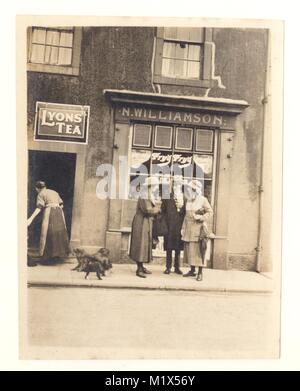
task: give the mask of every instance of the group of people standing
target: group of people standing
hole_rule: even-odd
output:
[[[213,236],[208,229],[207,221],[211,218],[213,211],[207,199],[202,194],[202,185],[200,181],[194,179],[184,184],[185,192],[183,192],[183,181],[173,178],[169,197],[164,198],[159,195],[159,181],[157,177],[148,177],[142,186],[141,193],[137,203],[137,207],[132,226],[130,250],[129,254],[131,258],[137,265],[136,275],[141,278],[145,278],[147,274],[152,274],[144,265],[152,260],[152,251],[158,241],[159,236],[164,236],[164,249],[166,253],[166,265],[165,274],[171,274],[174,253],[174,272],[185,277],[195,277],[199,281],[203,279],[202,270],[206,265],[206,249],[209,238]],[[39,180],[35,186],[37,194],[36,209],[28,219],[27,223],[28,227],[40,212],[43,212],[40,240],[39,254],[42,259],[54,259],[66,257],[70,250],[68,237],[63,210],[63,201],[57,192],[47,188],[45,182]],[[184,263],[190,264],[190,270],[184,275],[180,269],[180,252],[184,250]],[[196,267],[199,268],[196,274]]]
[[[152,250],[158,240],[158,236],[164,236],[164,249],[166,252],[166,266],[165,273],[170,275],[173,261],[172,254],[174,250],[174,272],[185,277],[196,277],[197,281],[203,280],[202,268],[206,266],[206,258],[205,256],[208,240],[214,236],[208,229],[207,221],[211,218],[213,211],[206,197],[202,196],[202,185],[200,181],[193,179],[184,184],[181,179],[173,178],[169,197],[165,198],[160,197],[159,192],[159,181],[157,177],[148,177],[142,186],[141,193],[137,203],[137,209],[133,220],[132,227],[130,250],[129,254],[132,260],[136,262],[137,266],[136,275],[141,278],[146,278],[146,274],[152,274],[144,265],[152,260]],[[190,264],[190,270],[184,275],[180,269],[180,252],[184,250],[184,263]],[[183,185],[186,189],[183,193]],[[199,268],[196,274],[196,267]]]

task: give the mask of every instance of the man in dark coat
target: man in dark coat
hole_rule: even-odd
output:
[[[164,249],[166,252],[166,270],[163,272],[166,274],[170,274],[172,265],[172,254],[173,250],[175,251],[174,268],[175,273],[182,274],[182,272],[180,269],[180,251],[183,250],[183,243],[181,239],[181,230],[185,214],[185,208],[183,200],[183,196],[181,184],[182,183],[174,182],[172,188],[170,199],[164,199],[162,202],[162,213],[165,219],[168,228],[168,232],[164,237]]]

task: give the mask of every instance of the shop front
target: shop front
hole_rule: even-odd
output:
[[[113,166],[115,170],[118,196],[110,200],[108,224],[106,235],[106,246],[111,249],[113,260],[126,259],[130,238],[131,224],[136,208],[137,187],[149,175],[158,175],[162,184],[168,184],[173,175],[179,175],[185,179],[195,178],[201,181],[204,191],[214,210],[214,217],[210,224],[216,236],[207,255],[211,268],[226,269],[228,254],[228,203],[230,195],[231,175],[231,161],[235,133],[239,131],[240,117],[248,105],[246,101],[200,97],[187,97],[119,90],[105,90],[104,94],[111,108],[112,122],[112,130],[114,134],[113,157]],[[128,163],[128,171],[122,170],[120,163],[125,158]],[[125,194],[123,188],[125,183]]]

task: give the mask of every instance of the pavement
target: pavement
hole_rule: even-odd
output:
[[[273,293],[275,286],[274,281],[270,275],[259,274],[255,272],[228,270],[203,269],[203,280],[200,282],[193,277],[184,278],[172,272],[170,275],[164,275],[164,265],[151,264],[146,267],[153,272],[145,278],[138,278],[135,274],[136,268],[135,264],[114,264],[113,267],[102,280],[98,280],[95,273],[91,273],[88,280],[84,278],[85,273],[70,270],[77,264],[75,259],[69,258],[62,263],[53,265],[40,265],[27,268],[27,282],[29,287],[74,287],[126,289],[160,290],[183,291],[230,292],[243,293]],[[189,270],[187,267],[182,267],[182,271],[185,272]]]

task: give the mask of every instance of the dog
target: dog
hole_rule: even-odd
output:
[[[78,263],[72,270],[76,270],[79,272],[86,272],[85,279],[87,279],[90,272],[95,272],[99,280],[102,280],[101,275],[104,276],[106,271],[112,269],[112,264],[109,258],[109,250],[105,248],[101,248],[94,254],[90,254],[84,250],[80,248],[74,248],[73,252],[77,259]]]

